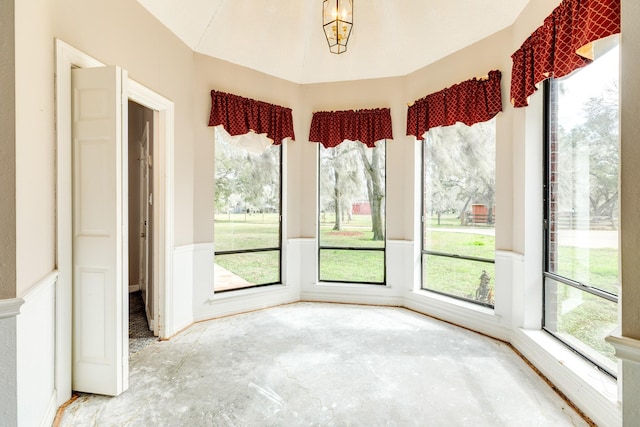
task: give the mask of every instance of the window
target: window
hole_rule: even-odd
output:
[[[217,127],[215,147],[215,220],[214,224],[215,242],[215,292],[225,291],[281,283],[281,145],[259,144],[260,138],[241,137],[232,142],[224,130]]]
[[[382,140],[377,142],[375,148],[370,148],[359,142],[345,141],[335,147],[327,148],[319,144],[319,281],[381,284],[385,284],[385,170],[386,142]]]
[[[562,79],[548,81],[545,86],[547,135],[545,147],[545,204],[544,328],[605,371],[615,377],[617,364],[613,348],[603,339],[618,326],[619,264],[618,235],[619,142],[618,69],[619,56],[616,37],[605,42],[605,53],[601,52],[593,63]]]
[[[495,215],[495,119],[469,126],[460,123],[450,126],[429,129],[423,142],[422,288],[431,291],[491,307],[494,303]]]

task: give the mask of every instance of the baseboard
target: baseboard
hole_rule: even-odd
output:
[[[399,307],[404,305],[404,298],[396,295],[391,295],[385,291],[390,289],[380,285],[370,285],[382,288],[380,291],[374,290],[374,292],[384,292],[379,294],[363,291],[369,286],[365,285],[341,288],[335,285],[332,290],[330,285],[321,290],[307,291],[300,292],[300,301],[317,302],[325,302],[384,306],[394,306]],[[316,285],[315,287],[324,286],[322,285]]]
[[[129,285],[128,288],[128,292],[131,293],[136,292],[141,290],[141,288],[139,284],[135,284],[137,285]]]

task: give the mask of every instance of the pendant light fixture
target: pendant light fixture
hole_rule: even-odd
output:
[[[347,48],[347,44],[350,36],[353,24],[353,0],[323,0],[323,28],[331,53],[340,54],[346,52]]]

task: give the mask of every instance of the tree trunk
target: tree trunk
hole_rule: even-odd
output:
[[[334,174],[335,180],[334,195],[335,217],[335,223],[333,229],[335,231],[339,231],[342,229],[341,218],[341,212],[342,198],[341,193],[339,187],[339,181],[340,177],[339,173],[334,166]]]
[[[473,195],[469,195],[466,200],[464,205],[460,212],[460,221],[461,219],[460,225],[465,225],[466,215],[466,211],[471,201],[474,196]]]
[[[367,180],[367,186],[369,201],[371,209],[373,240],[377,241],[384,240],[384,233],[382,217],[382,202],[384,198],[384,192],[381,174],[378,168],[380,157],[380,148],[376,147],[372,149],[372,159],[370,163],[367,157],[365,146],[361,144],[359,149],[365,172],[365,176]]]

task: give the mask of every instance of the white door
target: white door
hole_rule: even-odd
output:
[[[118,395],[128,388],[128,294],[124,288],[128,283],[127,202],[126,147],[127,100],[126,91],[126,72],[117,66],[79,69],[72,70],[73,162],[72,181],[73,217],[73,390],[108,395]]]
[[[152,295],[149,270],[149,234],[150,230],[149,213],[149,209],[151,201],[149,190],[149,168],[151,167],[149,153],[149,122],[147,121],[144,128],[143,134],[139,141],[140,149],[140,157],[139,161],[140,169],[139,192],[140,196],[139,203],[140,220],[139,227],[139,278],[138,283],[140,284],[142,297],[144,302],[148,323],[153,331],[154,328],[153,315],[150,295]]]

